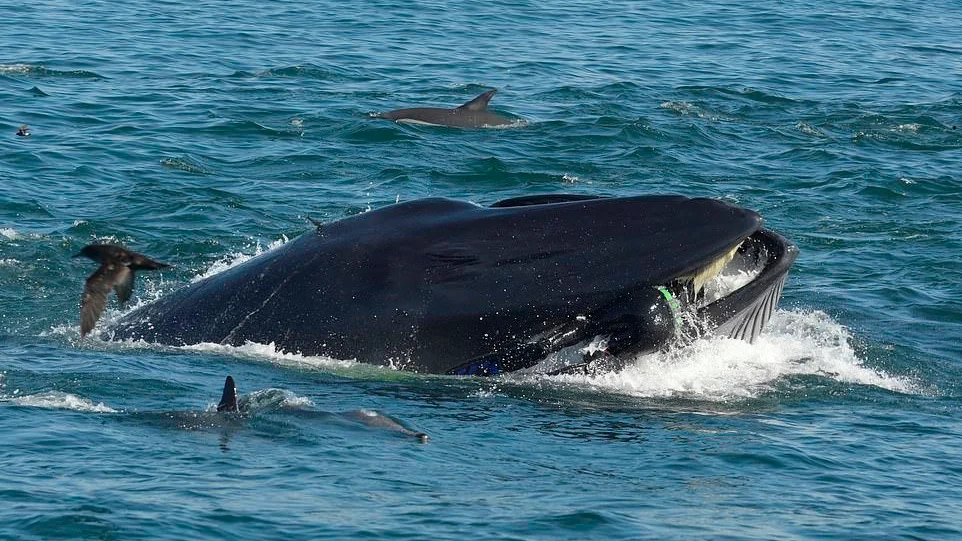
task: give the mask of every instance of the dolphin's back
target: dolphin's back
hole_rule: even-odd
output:
[[[516,120],[494,113],[488,109],[488,105],[497,90],[490,90],[455,108],[446,108],[424,107],[397,109],[376,115],[377,117],[401,122],[430,125],[469,128],[505,126],[515,124]]]

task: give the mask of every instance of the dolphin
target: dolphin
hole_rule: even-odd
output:
[[[488,108],[488,103],[497,91],[490,90],[455,108],[442,108],[426,107],[398,109],[375,115],[375,118],[381,118],[405,123],[466,128],[503,127],[517,125],[520,121],[491,112]]]
[[[73,255],[74,258],[83,256],[93,260],[101,265],[86,281],[83,296],[81,300],[81,336],[84,336],[92,330],[103,311],[110,291],[114,290],[120,303],[126,302],[132,294],[135,270],[155,270],[169,268],[168,264],[157,262],[143,255],[126,249],[120,246],[104,244],[93,244],[85,246],[79,253]]]
[[[252,428],[290,427],[291,418],[355,428],[359,425],[365,428],[413,439],[420,443],[426,443],[431,439],[426,433],[412,429],[389,415],[376,411],[363,409],[334,413],[309,409],[297,403],[291,404],[291,393],[281,389],[266,389],[243,395],[238,394],[233,376],[228,375],[225,380],[222,395],[217,406],[198,410],[114,412],[119,419],[148,423],[174,429],[193,431],[221,431],[221,447],[226,450],[231,437],[235,432]]]
[[[216,412],[239,412],[238,397],[234,380],[229,374],[226,378],[221,399],[216,408]]]
[[[402,436],[411,437],[422,443],[428,442],[430,438],[426,433],[410,429],[392,417],[373,410],[354,410],[336,414],[331,414],[324,412],[313,412],[318,416],[324,418],[335,417],[372,428],[389,431]],[[229,374],[225,380],[222,396],[216,408],[216,412],[230,414],[244,414],[249,412],[251,399],[247,397],[239,399],[234,380]]]
[[[316,227],[282,246],[225,271],[189,285],[125,315],[105,330],[103,336],[180,346],[208,342],[225,344],[272,343],[282,351],[346,359],[428,373],[484,376],[533,367],[552,354],[601,340],[604,363],[615,369],[639,353],[660,350],[695,332],[708,332],[750,341],[756,338],[775,309],[798,249],[780,235],[764,227],[758,213],[720,200],[667,195],[619,197],[551,194],[513,198],[488,206],[438,197],[393,204]],[[570,364],[575,371],[600,359],[588,351]],[[742,273],[749,279],[733,286],[716,276]]]

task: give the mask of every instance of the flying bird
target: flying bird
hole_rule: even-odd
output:
[[[80,317],[82,338],[92,330],[105,307],[107,298],[112,288],[116,293],[119,302],[124,303],[130,298],[133,289],[135,270],[156,270],[169,267],[169,265],[155,261],[143,255],[116,245],[100,244],[90,244],[72,257],[86,257],[100,264],[99,268],[87,278],[81,303]]]

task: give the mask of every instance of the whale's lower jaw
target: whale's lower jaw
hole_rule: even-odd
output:
[[[698,319],[708,323],[712,328],[713,335],[753,342],[757,339],[777,307],[790,269],[798,254],[798,249],[780,235],[770,230],[762,229],[744,241],[726,266],[722,268],[714,280],[718,281],[726,276],[741,275],[748,283],[742,283],[730,291],[715,291],[711,298],[703,292],[703,300],[695,306]]]

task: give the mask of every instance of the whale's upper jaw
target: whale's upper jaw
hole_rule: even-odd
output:
[[[502,201],[492,206],[506,213],[503,221],[513,224],[519,253],[537,246],[541,252],[553,254],[540,264],[547,268],[573,266],[579,257],[584,263],[609,269],[612,273],[584,273],[581,280],[593,290],[604,288],[616,289],[645,285],[662,285],[675,280],[691,280],[700,286],[723,267],[744,240],[762,228],[764,220],[756,212],[713,199],[672,196],[652,196],[609,198],[559,194],[531,196]]]

